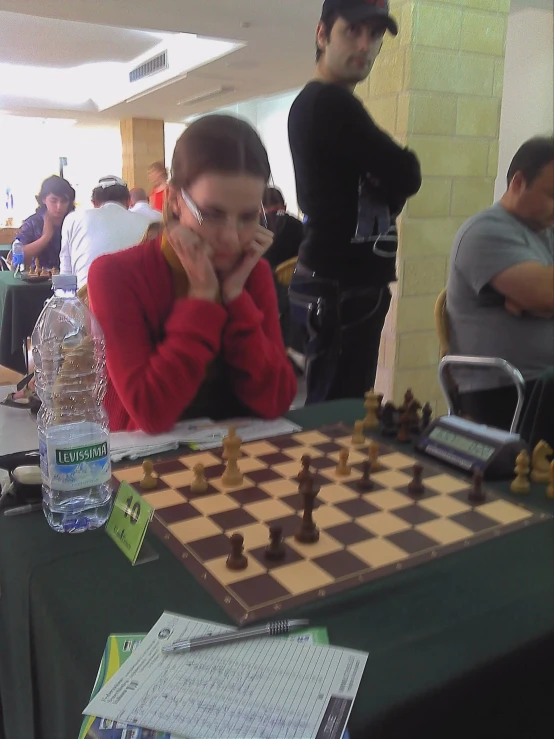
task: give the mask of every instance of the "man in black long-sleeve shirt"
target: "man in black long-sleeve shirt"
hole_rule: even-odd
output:
[[[385,32],[398,33],[397,24],[390,15],[387,0],[325,0],[317,30],[316,73],[294,102],[289,115],[289,138],[294,163],[299,206],[306,215],[305,234],[290,291],[292,315],[307,328],[307,403],[346,397],[360,397],[374,385],[381,333],[390,302],[389,283],[396,280],[396,259],[397,239],[395,219],[404,206],[407,198],[417,192],[421,185],[420,165],[415,154],[399,145],[375,124],[353,92],[356,85],[367,77],[380,50]]]

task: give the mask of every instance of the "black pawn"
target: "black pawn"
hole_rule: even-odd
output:
[[[413,478],[408,485],[408,492],[415,497],[418,497],[424,493],[424,486],[422,482],[423,466],[417,463],[413,465]]]
[[[473,474],[473,479],[472,488],[468,495],[468,499],[470,503],[477,504],[481,503],[485,501],[485,493],[482,487],[483,475],[480,470],[475,470]]]
[[[410,418],[410,432],[412,433],[419,434],[421,429],[420,428],[420,422],[419,411],[421,408],[421,406],[417,400],[413,400],[408,410],[408,414]]]
[[[369,460],[365,460],[362,466],[362,477],[358,480],[357,485],[359,490],[367,492],[372,490],[374,486],[373,482],[371,479],[371,463]]]
[[[387,402],[381,409],[380,419],[382,426],[382,435],[386,437],[395,437],[397,430],[397,422],[396,418],[397,414],[397,409],[391,402]]]
[[[243,553],[244,538],[240,533],[235,533],[230,537],[231,552],[227,559],[226,564],[227,568],[234,571],[239,571],[245,569],[248,565],[247,557]]]
[[[425,403],[422,410],[421,429],[423,432],[429,425],[431,420],[432,414],[432,409],[429,403]]]
[[[278,526],[272,526],[270,529],[270,543],[265,550],[265,558],[271,561],[280,561],[285,558],[285,548],[282,539],[282,527]]]

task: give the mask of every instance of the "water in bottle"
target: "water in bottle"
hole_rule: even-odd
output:
[[[14,275],[16,275],[24,270],[24,248],[22,244],[17,240],[15,240],[12,246],[11,251],[11,264]]]
[[[37,416],[44,512],[50,526],[58,532],[78,533],[100,527],[107,521],[111,507],[111,473],[108,418],[102,403],[106,389],[105,350],[102,331],[93,315],[76,295],[77,284],[75,275],[56,275],[52,278],[54,295],[46,304],[36,324],[32,338],[36,385],[42,404]]]

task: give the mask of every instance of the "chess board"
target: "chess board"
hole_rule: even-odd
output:
[[[485,486],[486,500],[475,506],[467,501],[472,482],[420,458],[423,467],[424,493],[415,499],[407,492],[415,460],[408,445],[404,453],[380,443],[381,472],[372,473],[373,491],[361,493],[355,483],[362,475],[362,464],[367,458],[367,448],[351,445],[352,429],[340,425],[243,444],[239,466],[245,477],[242,486],[228,489],[220,483],[225,466],[221,449],[183,455],[154,464],[159,480],[155,491],[143,492],[138,484],[144,474],[140,464],[112,471],[116,489],[121,481],[128,482],[154,507],[155,513],[151,528],[239,625],[274,616],[291,608],[344,591],[379,578],[549,518],[548,514],[537,513],[501,498]],[[316,484],[321,487],[314,509],[314,520],[320,531],[319,542],[305,545],[295,540],[303,508],[297,477],[304,454],[311,455]],[[230,571],[225,564],[230,551],[229,537],[234,533],[242,534],[249,567],[241,571]],[[264,557],[271,525],[282,526],[286,553],[284,560],[272,563]],[[190,490],[194,464],[203,463],[209,488],[200,496]],[[351,476],[339,477],[335,473],[339,451],[348,447]]]

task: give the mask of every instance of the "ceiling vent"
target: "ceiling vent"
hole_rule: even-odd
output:
[[[132,83],[157,73],[168,68],[168,55],[167,51],[165,51],[144,62],[134,69],[129,74],[129,81]]]

